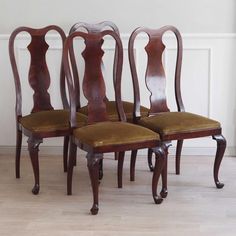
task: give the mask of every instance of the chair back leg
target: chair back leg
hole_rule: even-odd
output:
[[[180,161],[182,148],[183,142],[183,140],[177,140],[176,155],[175,170],[176,168],[176,175],[179,175],[180,173]]]
[[[17,128],[16,135],[16,146],[15,161],[15,168],[16,178],[20,178],[20,160],[21,154],[22,138],[22,131]]]

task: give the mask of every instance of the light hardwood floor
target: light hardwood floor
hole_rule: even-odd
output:
[[[145,156],[139,156],[137,160],[136,175],[136,182],[129,182],[129,155],[126,156],[123,179],[124,183],[123,189],[117,189],[116,172],[116,163],[112,155],[105,157],[104,166],[104,177],[100,186],[100,210],[98,216],[93,216],[88,213],[92,203],[92,194],[84,155],[78,159],[78,165],[75,169],[73,181],[73,196],[66,196],[66,175],[62,170],[62,156],[40,156],[41,190],[39,196],[31,195],[31,189],[33,185],[33,175],[30,161],[27,155],[22,157],[21,179],[14,179],[14,157],[1,155],[0,160],[0,236],[67,236],[90,235],[103,236],[129,235],[146,236],[163,235],[167,236],[188,235],[194,236],[204,235],[225,236],[236,235],[236,158],[224,157],[220,174],[220,178],[225,184],[224,189],[215,189],[212,174],[213,157],[201,156],[182,156],[181,176],[174,175],[174,157],[169,157],[169,195],[161,205],[155,205],[151,195],[151,179],[152,175],[148,170]]]

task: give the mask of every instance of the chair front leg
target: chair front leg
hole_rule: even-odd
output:
[[[177,140],[176,155],[176,160],[175,165],[176,171],[176,175],[179,175],[180,173],[180,161],[182,148],[183,142],[183,140]]]
[[[70,143],[69,141],[70,146],[69,151],[69,158],[67,172],[67,195],[71,195],[72,193],[72,182],[73,170],[76,157],[77,149],[76,143],[75,145],[73,141],[70,137]]]
[[[68,158],[68,154],[69,140],[69,136],[65,136],[64,138],[63,151],[63,162],[64,172],[67,172]]]
[[[28,147],[29,153],[31,160],[32,165],[35,179],[35,184],[32,190],[32,193],[36,195],[38,194],[40,189],[39,176],[39,164],[38,155],[40,142],[41,143],[43,142],[42,139],[39,139],[32,137],[31,136],[28,140]]]
[[[223,158],[226,146],[226,141],[223,135],[215,135],[211,137],[215,140],[216,140],[217,144],[217,147],[215,159],[213,171],[214,179],[216,186],[216,187],[220,189],[224,187],[224,184],[219,181],[218,176],[220,166],[222,159]]]
[[[170,146],[170,142],[162,142],[160,146],[157,147],[152,149],[155,154],[156,161],[155,162],[155,166],[153,172],[152,187],[152,191],[154,202],[157,204],[161,204],[163,200],[163,198],[157,194],[157,189],[158,183],[160,176],[163,172],[163,168],[165,167],[168,151],[168,147]],[[167,190],[167,186],[165,186],[166,192]],[[164,184],[167,185],[167,184],[168,183]]]
[[[88,153],[86,157],[87,157],[87,165],[89,172],[91,183],[93,194],[93,205],[90,211],[92,215],[96,215],[97,214],[99,209],[98,205],[98,196],[99,178],[99,163],[103,156],[102,154],[90,153]]]
[[[22,138],[22,131],[18,129],[18,128],[17,126],[16,135],[16,146],[15,161],[15,170],[16,178],[20,178],[20,160],[21,154]]]

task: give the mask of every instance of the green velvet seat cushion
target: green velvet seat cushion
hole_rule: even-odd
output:
[[[181,133],[195,132],[202,131],[211,130],[220,128],[220,123],[214,120],[198,115],[186,112],[163,112],[153,116],[141,118],[138,122],[138,124],[148,128],[154,131],[159,133],[161,136],[170,135]]]
[[[160,138],[158,134],[146,128],[132,124],[124,122],[114,122],[108,121],[106,122],[100,122],[82,127],[74,130],[74,135],[80,142],[80,143],[88,145],[92,147],[100,147],[114,145],[127,144],[140,143],[148,141],[159,140]]]
[[[65,130],[69,128],[69,111],[67,110],[50,110],[48,111],[44,111],[33,113],[23,117],[21,117],[20,122],[21,125],[25,128],[33,132],[46,132],[61,131]],[[80,127],[86,124],[87,118],[85,115],[78,113],[77,114],[78,127]]]
[[[116,102],[114,101],[108,101],[107,103],[106,101],[107,112],[110,120],[113,121],[117,121],[119,120],[116,108]],[[132,122],[133,118],[133,103],[123,101],[124,112],[125,112],[127,119],[127,121]],[[148,112],[149,109],[145,107],[141,106],[140,111],[141,109],[141,116],[147,116]],[[87,106],[85,106],[80,109],[79,108],[79,112],[83,114],[88,115],[88,111]]]

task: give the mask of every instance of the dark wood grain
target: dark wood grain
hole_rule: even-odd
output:
[[[75,32],[83,32],[92,33],[97,34],[95,33],[100,33],[108,29],[112,30],[113,31],[118,35],[119,35],[119,30],[118,28],[113,22],[109,21],[105,21],[98,23],[94,24],[82,22],[78,22],[74,24],[71,28],[69,32],[69,35]],[[76,100],[76,106],[78,110],[81,106],[80,97],[80,92],[79,73],[76,64],[76,60],[75,55],[74,48],[73,44],[71,44],[70,49],[70,56],[72,71],[74,79],[74,85],[77,89]],[[117,61],[117,47],[115,47],[114,65],[113,70],[113,82],[115,82],[116,72],[115,70]],[[101,69],[104,73],[104,65],[102,60],[103,65]],[[108,101],[107,95],[104,99],[106,101]]]
[[[98,23],[94,24],[82,22],[78,22],[74,24],[71,28],[69,32],[69,35],[75,32],[85,32],[93,34],[100,33],[104,31],[105,30],[109,29],[113,31],[118,35],[120,35],[118,27],[112,22],[110,21],[105,21]],[[76,98],[76,104],[77,110],[81,107],[80,96],[80,91],[79,74],[76,63],[76,61],[73,44],[71,44],[70,52],[70,56],[72,71],[74,79],[74,85],[77,89]],[[118,53],[117,51],[118,49],[116,45],[115,50],[114,60],[113,73],[113,83],[115,87],[116,75],[116,71],[115,71],[117,64],[117,59]],[[105,74],[105,66],[103,62],[103,60],[101,60],[102,65],[100,70],[102,70],[102,73]],[[103,175],[103,171],[104,170],[100,169],[100,178],[100,180]],[[109,102],[109,100],[105,94],[104,100],[105,102]],[[115,153],[115,160],[118,160],[118,157],[119,153]],[[105,116],[107,120],[107,117],[104,113],[103,116],[105,115]],[[99,117],[100,115],[101,114],[97,113]],[[103,43],[103,40],[101,40],[101,43]],[[94,112],[96,112],[96,109],[94,109]],[[113,114],[116,115],[116,113]],[[100,164],[101,169],[101,165]]]
[[[108,116],[106,110],[106,105],[104,100],[105,96],[105,81],[104,83],[101,67],[102,59],[104,52],[101,47],[102,47],[103,41],[99,39],[85,39],[86,47],[82,54],[84,58],[85,64],[85,71],[83,81],[83,90],[84,94],[87,99],[88,103],[88,123],[93,123],[95,122],[108,120]],[[91,81],[90,78],[95,78]]]
[[[75,32],[70,34],[67,38],[64,45],[63,54],[64,69],[66,75],[70,98],[70,121],[72,129],[76,129],[77,125],[76,120],[76,114],[78,103],[78,94],[79,92],[75,82],[78,78],[76,74],[72,72],[76,64],[70,64],[71,56],[70,57],[71,50],[75,48],[71,46],[76,42],[80,42],[84,41],[85,48],[81,55],[76,55],[76,58],[80,58],[84,60],[85,68],[82,84],[82,91],[88,101],[88,120],[91,125],[98,122],[103,122],[108,120],[105,99],[105,92],[106,90],[102,70],[102,59],[105,52],[102,49],[102,44],[105,36],[111,36],[117,45],[115,47],[117,51],[115,63],[113,64],[115,76],[114,85],[117,112],[119,115],[120,122],[125,122],[126,120],[121,98],[121,79],[123,59],[123,49],[121,40],[118,34],[110,30],[104,30],[106,31],[90,32],[86,33],[82,32]],[[152,185],[153,189],[153,198],[156,203],[161,203],[161,197],[157,196],[157,186],[165,161],[166,155],[164,150],[165,146],[160,144],[158,137],[148,141],[144,139],[143,140],[131,143],[123,143],[98,146],[91,145],[88,141],[82,140],[77,136],[72,136],[73,148],[76,145],[87,152],[88,166],[93,193],[93,205],[91,209],[91,214],[98,214],[98,202],[99,166],[101,162],[103,153],[111,152],[115,152],[119,153],[118,162],[118,187],[122,187],[122,173],[124,158],[124,152],[128,150],[134,150],[142,148],[154,148],[154,150],[163,165],[157,165],[154,172],[155,174]],[[74,151],[69,155],[68,182],[68,194],[71,194],[73,166],[75,156]],[[115,137],[116,133],[111,134]],[[84,40],[76,40],[81,38]]]
[[[30,53],[31,57],[31,59],[29,71],[29,83],[31,87],[34,91],[33,97],[34,105],[32,112],[36,112],[40,111],[49,110],[53,109],[48,91],[47,91],[50,85],[50,77],[48,69],[46,62],[46,54],[48,50],[49,47],[45,40],[45,36],[43,35],[33,35],[30,44],[28,45],[28,49]]]
[[[66,172],[67,166],[67,158],[68,136],[70,133],[70,129],[66,130],[45,131],[36,133],[20,124],[20,120],[22,116],[22,96],[21,79],[28,79],[30,86],[33,90],[33,106],[31,113],[49,110],[53,110],[51,103],[50,95],[48,91],[51,80],[46,60],[46,56],[49,46],[44,39],[49,31],[56,31],[59,35],[63,44],[66,37],[64,31],[59,27],[55,25],[51,25],[40,29],[35,29],[28,27],[20,27],[14,30],[11,35],[9,41],[9,54],[14,78],[16,95],[15,116],[16,114],[16,138],[17,136],[16,145],[16,178],[20,178],[20,160],[22,140],[22,133],[30,138],[28,140],[29,153],[31,158],[35,179],[35,185],[32,191],[34,194],[38,194],[40,186],[39,185],[39,171],[38,156],[39,146],[44,138],[52,137],[65,136],[64,147],[64,169]],[[31,40],[27,47],[30,54],[30,61],[28,78],[20,78],[16,61],[15,46],[16,37],[22,32],[30,34]],[[63,107],[67,109],[69,107],[65,92],[65,75],[62,65],[60,71],[60,77],[58,80],[61,86],[61,98]]]
[[[140,110],[140,99],[139,80],[142,79],[138,77],[134,53],[134,42],[139,34],[144,33],[148,36],[148,42],[145,48],[147,55],[147,64],[145,78],[146,86],[150,93],[150,108],[148,116],[156,115],[161,112],[169,112],[169,108],[167,107],[166,92],[166,80],[165,71],[162,62],[165,46],[163,42],[163,36],[168,30],[174,33],[177,43],[177,51],[175,69],[175,77],[174,82],[175,98],[178,112],[185,112],[181,94],[181,72],[183,48],[182,43],[182,38],[180,32],[173,26],[165,26],[159,29],[138,28],[130,35],[128,52],[134,91],[134,119],[137,123],[141,117]],[[161,140],[164,141],[178,140],[176,154],[176,174],[180,174],[180,159],[182,148],[183,140],[186,139],[211,136],[217,141],[217,150],[214,167],[214,178],[217,189],[224,186],[218,181],[218,174],[221,161],[224,153],[226,142],[222,135],[222,131],[220,127],[213,129],[207,129],[199,131],[195,131],[189,130],[189,132],[176,133],[168,135],[160,133]],[[167,191],[167,163],[163,170],[162,176],[164,184],[163,187],[162,196],[166,195]],[[148,158],[150,170],[153,170],[151,151],[150,149]]]
[[[147,53],[147,57],[148,63],[147,61],[146,76],[146,83],[147,87],[150,92],[150,104],[151,106],[149,112],[150,115],[156,114],[158,112],[164,112],[169,111],[168,107],[167,107],[165,90],[166,88],[165,83],[166,85],[166,81],[164,69],[162,63],[162,58],[165,47],[159,37],[154,37],[156,38],[151,38],[145,48],[145,49]],[[158,94],[156,91],[158,87]]]

